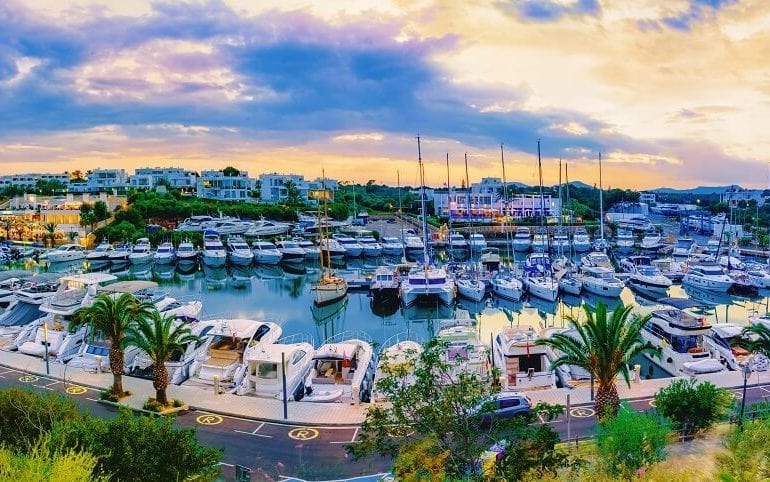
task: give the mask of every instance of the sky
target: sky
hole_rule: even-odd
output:
[[[233,165],[255,176],[262,172],[290,172],[356,182],[419,184],[416,135],[420,135],[427,184],[439,186],[447,182],[446,155],[451,185],[459,185],[465,177],[464,157],[467,153],[470,181],[502,176],[501,143],[507,180],[537,184],[537,142],[540,138],[544,183],[558,182],[560,158],[568,168],[569,178],[592,184],[599,182],[598,155],[603,154],[603,187],[645,188],[737,184],[747,187],[767,188],[770,140],[770,2],[727,0],[319,0],[107,1],[77,0],[2,0],[0,8],[0,174],[174,165],[201,171]]]

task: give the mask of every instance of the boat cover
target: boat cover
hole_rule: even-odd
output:
[[[45,315],[39,309],[40,305],[19,301],[15,307],[0,315],[0,327],[23,326]]]
[[[665,297],[657,300],[658,303],[670,306],[682,310],[690,308],[701,307],[703,306],[703,304],[688,298]]]

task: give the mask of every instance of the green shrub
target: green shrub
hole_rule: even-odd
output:
[[[0,391],[0,438],[5,448],[15,451],[28,449],[38,442],[41,436],[50,431],[53,425],[60,421],[64,423],[74,420],[79,416],[77,406],[74,401],[56,393],[39,394],[29,390],[18,388],[9,388]]]
[[[161,412],[167,408],[163,406],[154,398],[148,398],[143,405],[143,409],[148,411],[157,412]]]
[[[735,426],[724,442],[725,451],[717,456],[717,467],[719,480],[726,482],[750,482],[770,479],[770,447],[767,442],[770,438],[770,421],[763,419],[745,422],[741,428]]]
[[[697,383],[696,379],[680,379],[661,389],[655,396],[655,403],[658,411],[672,423],[673,428],[686,437],[709,429],[718,421],[724,419],[732,406],[733,397],[729,390],[717,387],[709,382]]]
[[[665,449],[670,437],[670,428],[667,421],[641,413],[636,412],[633,408],[623,405],[617,415],[607,421],[604,425],[600,425],[597,440],[598,450],[607,473],[613,476],[621,476],[628,477],[642,467],[648,467],[664,459],[666,455]]]
[[[43,480],[50,482],[99,482],[104,478],[94,476],[94,470],[98,459],[91,454],[74,450],[50,446],[50,435],[45,435],[39,441],[24,452],[14,452],[8,449],[0,449],[0,480],[15,480],[21,482]]]
[[[183,401],[179,399],[174,399],[173,401],[173,405],[176,409],[185,405],[184,401]]]
[[[114,391],[110,389],[105,389],[107,390],[102,390],[100,393],[100,400],[104,400],[116,403],[119,402],[119,397]]]

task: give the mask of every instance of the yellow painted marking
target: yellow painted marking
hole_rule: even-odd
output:
[[[32,383],[39,380],[39,377],[32,375],[24,375],[19,378],[19,381],[25,383]]]
[[[580,418],[589,418],[595,415],[595,411],[591,408],[584,408],[574,408],[570,410],[570,415]]]
[[[223,417],[216,415],[212,415],[201,415],[196,418],[196,423],[203,425],[217,425],[223,422]]]
[[[652,400],[648,400],[650,401],[648,402],[651,407],[656,408],[656,404],[654,399],[650,399]]]
[[[72,395],[79,395],[83,394],[87,392],[87,388],[80,386],[70,386],[66,388],[66,393]]]
[[[319,430],[312,428],[302,427],[300,428],[295,428],[288,432],[289,438],[296,440],[304,441],[308,441],[317,438],[319,435]]]

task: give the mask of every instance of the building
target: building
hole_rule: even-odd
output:
[[[0,176],[0,189],[12,186],[15,186],[25,188],[34,188],[37,184],[38,181],[57,181],[63,184],[65,188],[69,186],[70,179],[68,174],[64,173],[59,174],[55,173],[26,173],[24,174],[16,174]]]
[[[656,194],[653,192],[641,192],[640,194],[639,201],[646,204],[651,205],[656,203]]]
[[[204,199],[211,199],[225,201],[246,201],[250,199],[249,193],[254,187],[254,181],[248,177],[248,171],[239,171],[237,176],[226,176],[222,170],[210,170],[202,171],[197,180],[197,197]]]
[[[503,202],[502,196],[487,183],[489,190],[479,189],[474,192],[473,185],[471,191],[461,190],[435,190],[433,197],[435,215],[457,220],[492,221],[504,215],[514,218],[533,217],[545,215],[547,217],[559,216],[561,212],[561,204],[559,199],[546,195],[541,197],[539,193],[533,194],[520,194],[512,195],[507,203]]]
[[[196,172],[179,168],[162,168],[158,167],[152,168],[147,167],[136,169],[135,174],[129,177],[129,185],[134,188],[140,188],[151,189],[161,182],[167,182],[171,188],[187,191],[192,191],[196,189],[198,175]]]
[[[288,192],[287,185],[290,181],[297,189],[300,200],[307,203],[314,204],[325,198],[332,202],[334,198],[334,192],[338,189],[339,185],[338,181],[331,179],[325,179],[317,178],[312,181],[306,181],[303,175],[293,174],[268,173],[259,175],[260,189],[260,200],[265,203],[269,203],[273,204],[285,202],[288,198]]]
[[[71,190],[78,193],[94,193],[120,191],[125,190],[128,185],[128,177],[127,172],[123,169],[98,169],[90,171],[87,175],[87,181],[84,183],[72,183]]]
[[[739,202],[743,201],[748,202],[752,200],[756,201],[758,205],[763,205],[765,202],[765,190],[759,189],[744,189],[738,186],[734,186],[720,194],[720,202],[727,203],[736,208]]]

